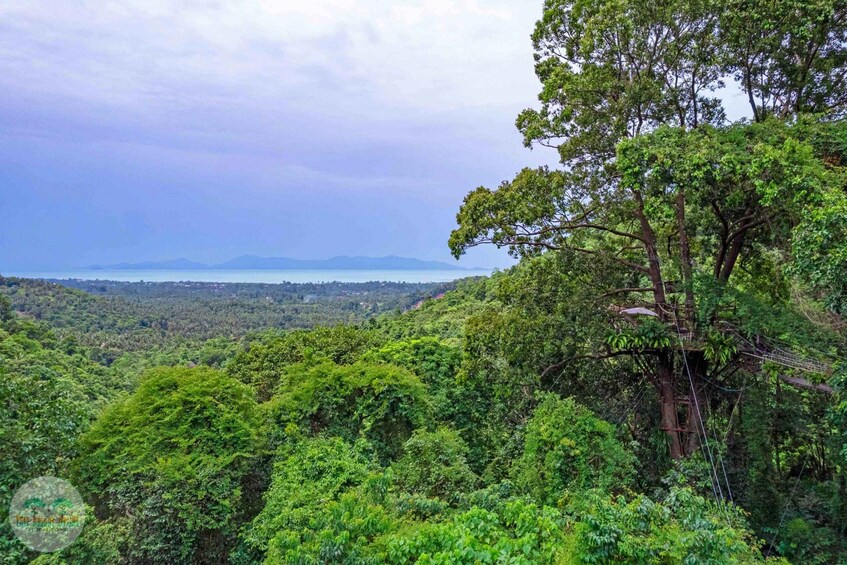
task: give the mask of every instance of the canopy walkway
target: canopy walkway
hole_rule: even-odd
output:
[[[766,362],[806,373],[830,376],[834,370],[832,363],[804,356],[788,350],[774,346],[763,336],[755,337],[755,343],[749,340],[731,323],[723,322],[726,331],[734,335],[738,344],[738,353],[754,362],[757,370],[761,369],[762,363]],[[779,379],[789,384],[821,392],[832,393],[834,388],[825,383],[817,383],[801,377],[785,375],[778,375]],[[615,307],[611,308],[613,312],[632,322],[637,318],[645,316],[657,317],[654,304],[651,309],[645,306],[627,307]],[[697,349],[701,348],[703,344],[692,339],[691,333],[686,328],[671,322],[677,333],[680,343],[680,348],[684,350]],[[676,312],[672,312],[672,316],[676,317]]]
[[[804,372],[823,375],[831,375],[833,368],[831,364],[795,354],[795,353],[776,348],[768,350],[760,348],[754,348],[750,350],[740,350],[741,354],[749,358],[757,360],[760,367],[762,362],[767,362]],[[833,393],[833,388],[825,383],[817,383],[801,377],[779,374],[778,378],[788,384],[829,394]]]
[[[748,339],[733,325],[727,322],[723,322],[723,326],[736,338],[739,346],[739,353],[749,358],[758,360],[760,362],[768,362],[785,367],[809,373],[819,374],[827,376],[831,375],[833,371],[833,363],[813,358],[773,345],[768,338],[758,335],[753,343]]]
[[[816,360],[799,356],[793,353],[778,349],[769,350],[757,349],[750,351],[741,351],[742,354],[765,361],[806,372],[827,375],[832,374],[832,365]]]

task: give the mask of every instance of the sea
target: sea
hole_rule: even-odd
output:
[[[4,276],[56,280],[101,280],[131,282],[189,282],[252,283],[309,283],[342,282],[353,283],[378,281],[419,283],[448,282],[461,278],[490,275],[492,270],[320,270],[225,270],[221,269],[207,270],[165,270],[146,269],[142,270],[78,270],[39,272],[2,272]]]

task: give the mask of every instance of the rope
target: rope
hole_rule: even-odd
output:
[[[822,361],[818,359],[802,356],[791,351],[793,344],[779,338],[758,336],[771,344],[782,344],[785,348],[772,345],[771,349],[765,349],[747,339],[733,324],[725,322],[735,336],[746,344],[753,351],[742,351],[741,353],[749,356],[805,371],[826,374],[832,371],[832,363],[828,361]],[[820,357],[828,357],[823,352],[810,346],[810,349]]]
[[[729,416],[728,421],[727,429],[724,435],[723,444],[725,445],[728,439],[728,436],[731,429],[732,424],[732,420],[739,404],[744,391],[753,386],[752,384],[741,388],[739,394],[735,404]]]
[[[723,501],[724,497],[711,448],[709,444],[708,437],[703,420],[696,389],[693,380],[681,337],[680,338],[680,344],[683,362],[688,378],[700,429],[696,430],[699,438],[701,429],[702,433],[703,442],[701,446],[705,451],[708,456],[711,472],[717,487],[715,495],[721,505]]]
[[[745,389],[744,387],[740,388],[732,388],[726,387],[720,384],[709,378],[704,375],[703,380],[707,382],[716,388],[717,388],[726,392],[733,393],[742,393]]]
[[[717,435],[714,426],[712,426],[712,434],[716,445],[716,449],[718,452],[718,460],[720,464],[726,487],[728,498],[730,502],[733,502],[733,497],[731,489],[730,483],[726,469],[723,456],[720,452],[720,448],[721,444],[719,443]]]
[[[636,386],[639,390],[638,394],[635,395],[635,399],[631,405],[625,409],[620,417],[616,419],[616,427],[619,427],[636,407],[640,402],[644,395],[646,394],[647,388],[640,388],[646,378],[645,374]]]
[[[678,338],[684,366],[689,382],[691,393],[693,397],[694,403],[699,425],[699,429],[696,430],[699,440],[701,429],[703,442],[701,444],[701,448],[705,454],[710,466],[710,482],[712,482],[712,489],[719,506],[724,513],[727,520],[729,523],[723,492],[711,448],[709,444],[708,435],[703,420],[696,389],[690,369],[685,350],[682,335],[679,326],[679,320],[675,312],[672,312],[675,318],[674,323]],[[663,290],[666,296],[669,295],[663,277],[662,282]],[[656,255],[657,262],[661,271],[661,259]]]
[[[771,541],[766,557],[769,557],[774,547],[774,545],[787,513],[790,504],[793,499],[795,492],[800,481],[806,466],[810,452],[807,451],[799,474],[792,490],[789,498],[783,511],[777,528]]]

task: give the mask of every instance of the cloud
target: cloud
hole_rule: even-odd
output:
[[[25,211],[1,226],[0,268],[8,264],[48,266],[155,258],[173,254],[215,259],[214,253],[271,253],[284,243],[289,254],[325,256],[348,252],[414,254],[427,258],[446,258],[446,240],[463,194],[479,184],[495,184],[522,166],[546,160],[542,153],[525,151],[513,124],[517,111],[533,104],[538,87],[533,72],[529,36],[541,2],[416,0],[217,1],[123,0],[118,1],[6,0],[0,8],[0,174],[6,203]],[[308,226],[319,226],[322,234],[303,235]]]
[[[226,126],[238,129],[238,113],[250,124],[252,115],[314,115],[356,126],[363,122],[403,120],[419,123],[434,114],[458,115],[467,108],[497,109],[526,105],[534,86],[528,35],[538,8],[534,3],[426,1],[417,2],[322,0],[306,2],[55,2],[7,3],[0,11],[3,27],[0,42],[0,82],[19,96],[78,109],[80,105],[134,119],[137,125],[177,128],[189,134],[215,129],[207,118],[227,116]]]

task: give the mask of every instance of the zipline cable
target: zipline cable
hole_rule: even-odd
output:
[[[793,498],[806,466],[810,452],[807,451],[799,474],[792,490],[789,498],[783,511],[777,528],[771,541],[766,557],[769,557],[772,551],[782,525],[785,518],[790,504]]]
[[[717,434],[714,425],[711,428],[716,447],[715,448],[718,453],[718,460],[720,464],[726,487],[728,499],[730,503],[733,502],[733,497],[730,484],[727,473],[723,455],[720,453],[720,449],[721,445],[719,442]]]
[[[696,389],[689,365],[681,332],[679,326],[679,319],[675,312],[670,312],[675,316],[674,324],[677,334],[684,367],[687,374],[697,416],[699,427],[696,431],[699,439],[701,430],[703,441],[701,447],[707,456],[707,461],[710,466],[710,482],[712,482],[713,492],[718,503],[729,522],[723,492],[711,448],[709,444],[708,436],[702,416]],[[661,282],[665,296],[669,295],[668,294],[663,276]],[[661,259],[656,254],[656,260],[661,271]],[[657,304],[657,307],[662,308],[662,305]]]

